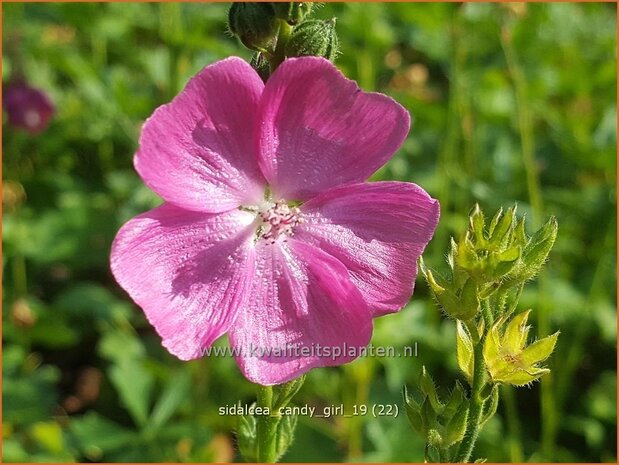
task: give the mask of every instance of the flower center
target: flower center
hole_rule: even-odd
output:
[[[285,242],[287,236],[292,236],[294,233],[294,228],[299,224],[303,222],[299,208],[295,207],[290,207],[285,200],[280,200],[275,203],[260,211],[259,216],[262,221],[257,233],[259,239],[263,239],[268,241],[273,245],[282,235]]]

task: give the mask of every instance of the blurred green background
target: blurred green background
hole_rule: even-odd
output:
[[[3,461],[236,461],[233,417],[218,416],[220,405],[252,402],[256,391],[240,374],[233,360],[213,357],[184,364],[168,354],[142,314],[114,282],[108,267],[109,246],[121,223],[161,202],[141,182],[131,165],[142,121],[159,105],[170,100],[199,68],[231,54],[249,59],[250,53],[226,33],[227,4],[15,4],[3,4],[3,50],[3,83],[7,83],[19,59],[31,84],[49,93],[58,109],[48,129],[37,137],[9,127],[3,115],[3,348],[2,419]],[[483,429],[476,455],[496,461],[616,461],[616,4],[456,4],[328,4],[315,13],[317,18],[337,17],[342,53],[336,64],[365,89],[385,92],[404,104],[414,116],[410,136],[391,162],[374,177],[417,182],[442,202],[442,215],[438,230],[424,257],[429,266],[443,270],[449,236],[463,233],[469,209],[478,201],[486,213],[517,202],[532,229],[551,214],[559,218],[559,236],[543,275],[527,287],[520,306],[534,308],[534,335],[561,330],[558,347],[551,360],[552,375],[528,388],[504,391],[498,415]],[[423,363],[445,391],[459,375],[455,360],[454,324],[441,316],[420,279],[413,302],[400,313],[376,320],[373,345],[419,345],[417,358],[364,359],[341,368],[312,370],[296,401],[318,406],[401,402],[401,385],[414,385]],[[301,418],[295,441],[283,461],[422,461],[424,447],[401,414],[398,418]]]

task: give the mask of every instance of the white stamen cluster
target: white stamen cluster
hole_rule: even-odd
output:
[[[295,207],[290,207],[284,200],[280,200],[268,209],[258,213],[263,222],[260,233],[260,238],[269,241],[272,245],[278,240],[280,236],[284,236],[283,240],[285,241],[287,236],[292,236],[294,233],[294,228],[299,224],[303,222],[299,208]]]

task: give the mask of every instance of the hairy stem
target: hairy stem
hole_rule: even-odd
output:
[[[481,339],[477,334],[477,330],[472,324],[469,330],[473,338],[474,352],[474,358],[473,377],[471,385],[471,395],[469,401],[469,410],[465,435],[456,452],[456,462],[468,462],[470,458],[479,433],[479,426],[483,410],[484,402],[481,395],[482,390],[485,384],[485,367],[483,357],[483,336]]]
[[[482,315],[486,326],[486,330],[487,330],[491,327],[494,322],[494,318],[488,299],[484,299],[481,303]]]
[[[276,443],[276,435],[277,425],[279,418],[272,416],[273,390],[272,386],[260,386],[258,389],[257,404],[259,407],[268,408],[272,415],[264,415],[259,417],[257,424],[257,440],[258,444],[257,451],[257,457],[259,462],[266,463],[275,463],[277,458]]]

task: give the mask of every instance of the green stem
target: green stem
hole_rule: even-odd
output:
[[[280,20],[280,24],[275,51],[268,58],[270,64],[271,72],[272,74],[278,66],[285,60],[285,47],[290,37],[292,31],[292,27],[285,21]]]
[[[490,308],[489,300],[487,299],[483,299],[481,303],[482,313],[482,314],[484,321],[487,330],[491,327],[494,322],[494,318],[492,312]]]
[[[473,338],[474,350],[474,358],[473,377],[471,391],[471,396],[469,400],[469,410],[465,435],[456,452],[456,462],[468,462],[470,458],[479,433],[479,426],[483,411],[484,401],[480,395],[484,386],[486,377],[483,356],[483,338],[477,337],[477,330],[472,324],[469,330]]]
[[[259,462],[266,463],[275,463],[277,458],[276,443],[276,432],[279,419],[271,410],[273,406],[273,388],[270,386],[258,386],[257,406],[264,408],[268,408],[270,415],[264,415],[259,417],[257,424],[257,457]]]

